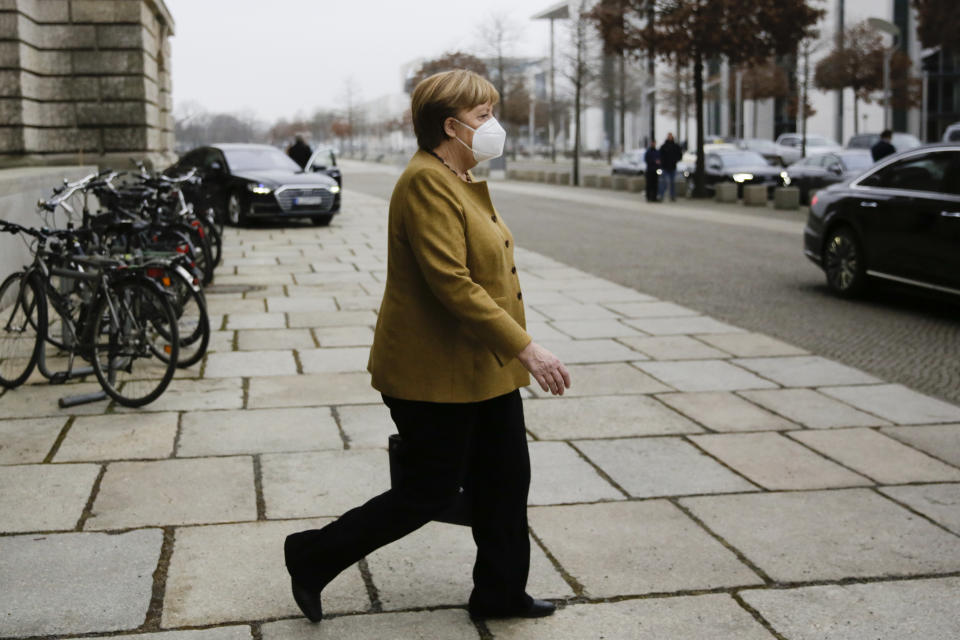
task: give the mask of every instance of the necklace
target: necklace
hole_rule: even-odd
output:
[[[463,177],[454,169],[441,157],[438,154],[431,150],[426,150],[428,153],[437,159],[446,167],[452,171],[459,179],[463,179],[465,182],[472,183],[469,173],[464,172]]]

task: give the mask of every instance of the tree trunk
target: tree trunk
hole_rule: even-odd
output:
[[[626,78],[625,51],[621,51],[619,61],[619,122],[620,126],[619,135],[619,148],[621,152],[626,150],[625,122],[626,118]]]
[[[853,98],[853,114],[854,120],[853,127],[855,135],[859,133],[859,124],[858,101],[858,97],[856,91],[854,91]]]
[[[757,138],[758,134],[758,121],[759,101],[756,97],[752,100],[753,104],[753,112],[752,135],[753,138]]]
[[[702,55],[698,51],[694,58],[694,77],[696,120],[696,131],[697,135],[696,150],[697,155],[695,177],[694,197],[701,198],[707,197],[705,181],[704,134],[704,109],[703,64]]]
[[[573,167],[572,182],[573,186],[579,186],[579,166],[580,144],[581,96],[582,72],[578,70],[575,86],[575,94],[574,115],[575,119],[574,126]]]

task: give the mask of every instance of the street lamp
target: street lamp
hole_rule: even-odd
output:
[[[901,33],[899,27],[888,21],[878,18],[870,17],[867,21],[868,25],[872,28],[877,31],[888,33],[892,36],[892,43],[890,47],[884,50],[883,63],[883,84],[884,106],[884,129],[889,129],[892,118],[891,111],[890,70],[892,56],[898,47]]]

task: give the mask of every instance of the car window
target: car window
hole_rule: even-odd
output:
[[[937,152],[910,157],[889,165],[872,174],[861,183],[867,186],[918,191],[940,192],[944,190],[945,179],[949,177],[957,178],[955,152]],[[945,186],[952,189],[957,189],[953,184]]]
[[[247,148],[228,149],[226,154],[230,167],[233,172],[253,170],[283,170],[297,173],[301,171],[301,167],[280,150],[267,147],[259,148],[251,147]]]
[[[864,170],[872,166],[873,162],[872,158],[869,154],[863,153],[852,153],[848,154],[844,154],[841,158],[843,164],[848,171],[853,171]]]
[[[768,164],[766,159],[760,154],[754,151],[739,151],[735,152],[728,152],[718,155],[718,159],[722,159],[722,163],[725,168],[732,168],[750,166],[764,166]]]
[[[960,141],[960,128],[953,130],[950,132],[948,141],[954,142],[955,141]]]

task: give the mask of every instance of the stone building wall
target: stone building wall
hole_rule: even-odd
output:
[[[129,158],[138,157],[162,166],[172,158],[173,132],[169,39],[173,32],[173,20],[163,0],[0,0],[0,166],[59,164],[95,164],[129,169]]]

